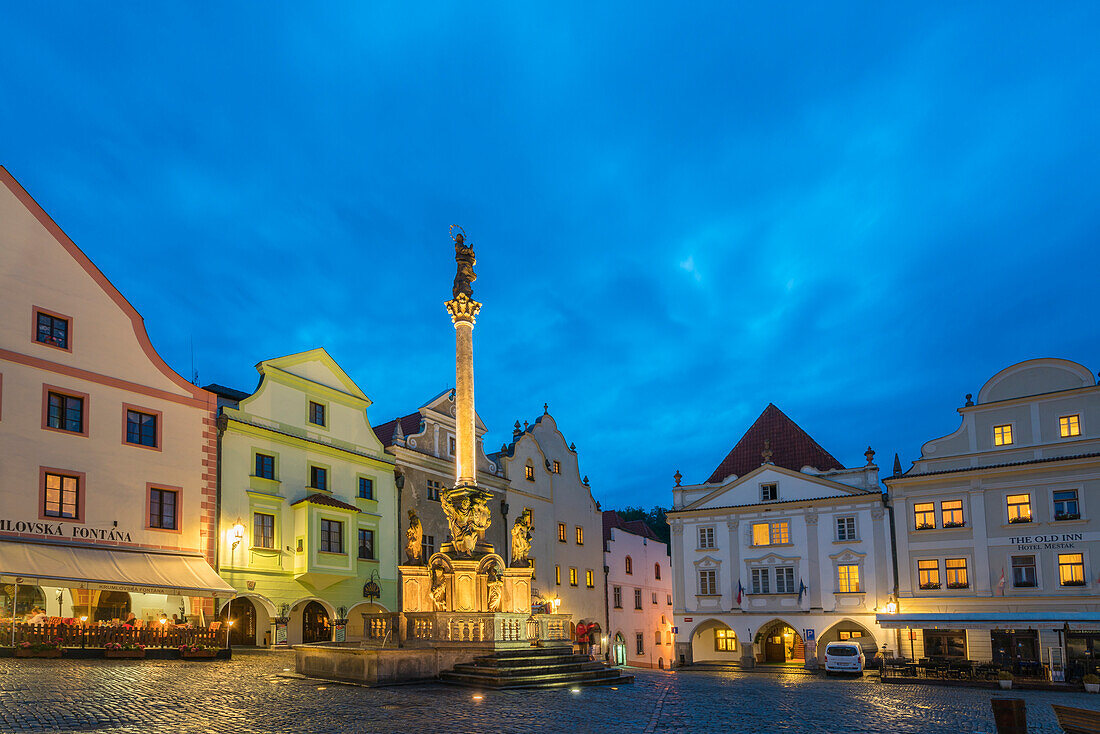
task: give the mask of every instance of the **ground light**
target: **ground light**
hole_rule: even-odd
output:
[[[473,700],[478,701],[483,700],[483,697],[484,698],[482,694],[475,694],[472,696]]]
[[[580,693],[580,688],[576,687],[574,687],[570,689],[571,693],[577,694]]]

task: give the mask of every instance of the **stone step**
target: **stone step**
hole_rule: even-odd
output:
[[[555,674],[512,676],[477,675],[457,672],[446,672],[441,675],[442,682],[470,687],[495,689],[560,687],[574,685],[623,685],[633,683],[634,677],[622,675],[621,671],[615,668],[605,668],[601,670]]]
[[[510,650],[504,650],[493,653],[490,657],[504,659],[516,657],[532,657],[569,655],[573,654],[573,649],[572,645],[553,645],[555,646],[537,647],[526,647]]]
[[[586,660],[577,662],[551,665],[531,665],[502,667],[498,666],[481,665],[476,663],[457,664],[454,668],[455,672],[502,677],[529,675],[541,672],[548,673],[564,673],[605,669],[606,666],[602,663]]]
[[[491,656],[480,656],[474,659],[475,664],[493,667],[520,667],[532,665],[544,665],[571,664],[590,661],[589,655],[560,655],[558,656],[517,656],[506,658],[498,658]]]

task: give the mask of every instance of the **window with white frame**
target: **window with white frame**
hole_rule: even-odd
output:
[[[778,486],[776,483],[760,484],[761,492],[761,502],[769,502],[778,500]]]
[[[1078,494],[1076,489],[1070,489],[1068,490],[1057,490],[1053,492],[1054,516],[1054,521],[1073,520],[1080,518],[1080,510],[1078,500]]]
[[[1033,588],[1037,586],[1036,560],[1034,555],[1027,555],[1025,556],[1013,556],[1011,560],[1012,566],[1012,579],[1013,587],[1018,588]]]
[[[752,524],[752,542],[754,546],[781,545],[789,543],[790,539],[789,522],[785,520],[779,521],[759,523]]]
[[[857,540],[856,527],[856,518],[853,516],[836,517],[836,539],[839,541],[853,541]]]
[[[717,595],[717,584],[716,571],[711,569],[704,569],[699,571],[699,586],[701,595]],[[640,600],[636,608],[641,608]]]
[[[701,527],[698,529],[699,539],[699,548],[708,549],[715,547],[715,536],[713,527]]]
[[[858,564],[840,564],[838,567],[838,592],[843,593],[861,592]]]
[[[776,593],[795,593],[794,567],[778,567],[775,569]]]
[[[964,527],[965,523],[962,500],[945,500],[941,502],[941,519],[943,528],[951,528]]]
[[[751,588],[753,594],[765,594],[770,593],[770,576],[768,568],[751,569]]]

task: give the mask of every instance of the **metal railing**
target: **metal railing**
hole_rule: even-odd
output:
[[[226,643],[225,628],[221,626],[208,628],[180,628],[170,625],[160,625],[138,628],[121,626],[70,624],[57,622],[40,624],[15,623],[14,638],[16,647],[25,642],[32,644],[50,644],[60,638],[62,647],[103,648],[107,643],[138,644],[148,647],[159,647],[170,648],[185,645],[203,645],[213,647],[224,647]],[[0,647],[10,646],[13,639],[12,622],[1,622],[0,627]]]

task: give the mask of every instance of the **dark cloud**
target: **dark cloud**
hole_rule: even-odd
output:
[[[1097,8],[1085,3],[1041,9],[990,4],[951,11],[834,4],[738,9],[723,3],[677,10],[651,3],[557,5],[552,12],[509,4],[332,4],[254,8],[52,5],[6,9],[0,37],[3,162],[140,309],[164,357],[186,375],[193,350],[202,379],[251,388],[259,360],[324,344],[373,398],[372,421],[410,411],[453,380],[451,327],[442,307],[453,273],[447,226],[461,222],[479,249],[478,295],[486,304],[477,329],[477,396],[494,445],[548,402],[604,505],[668,502],[672,471],[703,480],[768,402],[777,403],[844,463],[859,463],[868,443],[887,467],[894,451],[913,459],[924,441],[955,429],[961,398],[1006,364],[1037,356],[1064,356],[1100,369],[1100,333],[1091,303],[1097,266],[1100,107],[1095,104]]]

